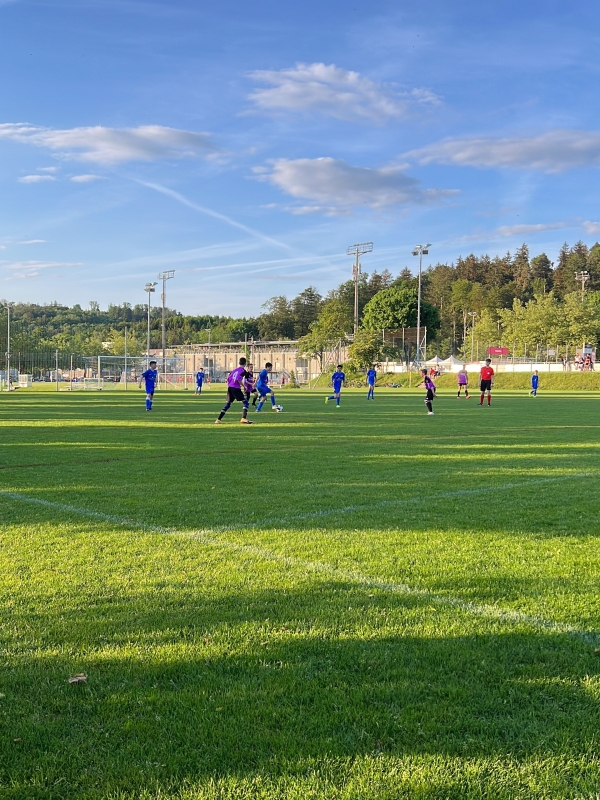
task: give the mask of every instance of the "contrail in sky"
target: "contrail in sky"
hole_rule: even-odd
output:
[[[225,222],[231,226],[239,229],[256,238],[264,242],[289,250],[293,249],[286,244],[269,237],[262,233],[244,225],[223,214],[195,203],[189,200],[181,194],[164,186],[136,179],[138,183],[173,198],[182,204],[202,213]]]

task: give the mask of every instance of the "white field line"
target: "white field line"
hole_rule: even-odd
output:
[[[0,496],[29,504],[38,505],[78,516],[101,520],[139,530],[188,538],[243,554],[301,569],[349,583],[396,594],[426,599],[429,603],[448,608],[454,608],[467,613],[496,620],[501,622],[527,626],[539,630],[570,635],[593,645],[600,643],[600,634],[595,631],[583,630],[567,623],[563,623],[524,613],[487,604],[478,604],[453,596],[435,593],[428,590],[361,574],[357,572],[340,569],[327,563],[312,561],[279,553],[254,545],[245,545],[223,539],[220,534],[228,530],[244,530],[258,527],[258,523],[247,526],[231,526],[190,531],[138,523],[126,518],[24,495],[20,493],[0,491]],[[589,473],[578,473],[567,477],[579,477]],[[414,498],[428,503],[428,498]],[[458,493],[445,493],[447,497]]]

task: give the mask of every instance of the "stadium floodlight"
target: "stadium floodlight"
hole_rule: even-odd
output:
[[[157,282],[147,282],[145,286],[145,291],[148,295],[147,312],[147,348],[148,364],[147,368],[149,368],[150,348],[150,341],[151,319],[151,293],[154,293]]]
[[[417,334],[416,357],[417,366],[420,364],[421,356],[420,330],[421,316],[421,301],[422,279],[422,256],[428,254],[429,252],[430,243],[423,245],[416,245],[412,253],[413,256],[419,256],[418,289],[417,316]]]
[[[10,318],[11,310],[15,303],[6,301],[3,304],[7,311],[7,350],[5,355],[6,357],[6,372],[7,390],[11,392],[10,364],[11,356],[10,346],[11,348],[10,337]]]
[[[354,292],[354,336],[356,336],[358,330],[359,308],[358,300],[359,284],[359,278],[361,267],[359,260],[359,256],[372,251],[373,249],[373,242],[366,242],[352,245],[347,248],[346,255],[355,255],[355,262],[353,266]]]
[[[478,316],[478,312],[468,312],[468,315],[472,318],[471,327],[471,340],[472,338],[471,347],[471,363],[474,359],[474,330],[476,318]]]
[[[585,285],[589,279],[590,275],[588,271],[584,270],[580,272],[575,271],[575,277],[576,281],[581,282],[582,288],[581,287],[582,300],[583,302],[585,295]]]
[[[166,296],[166,281],[170,279],[174,278],[175,270],[167,270],[158,274],[158,279],[162,280],[163,288],[161,296],[162,306],[162,347],[163,371],[166,377],[166,335],[165,318]]]

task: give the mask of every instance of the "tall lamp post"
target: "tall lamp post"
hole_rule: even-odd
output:
[[[581,283],[581,289],[582,301],[584,300],[585,294],[585,285],[589,279],[590,275],[588,271],[584,270],[580,272],[575,272],[575,280]]]
[[[353,245],[347,248],[347,255],[355,255],[355,262],[353,266],[354,292],[354,336],[356,336],[358,330],[359,310],[359,278],[361,267],[359,260],[359,256],[372,251],[373,249],[373,242],[366,242]]]
[[[6,363],[6,370],[7,390],[10,391],[11,389],[10,366],[11,355],[10,346],[11,348],[10,339],[10,316],[11,310],[14,305],[14,302],[5,302],[5,306],[7,310],[7,340]]]
[[[474,359],[474,332],[475,320],[479,313],[475,312],[468,312],[468,314],[472,319],[472,331],[471,329],[472,337],[471,360],[472,363]]]
[[[414,249],[412,253],[413,256],[419,256],[418,290],[417,319],[417,335],[416,358],[417,365],[420,365],[421,355],[420,329],[421,325],[421,304],[422,282],[422,256],[427,255],[429,251],[430,243],[424,245],[418,244]]]
[[[163,368],[163,372],[165,376],[165,385],[166,383],[166,334],[165,319],[166,297],[166,281],[170,279],[174,278],[175,270],[167,270],[158,274],[158,279],[162,280],[163,286],[161,297],[162,305],[162,348]]]
[[[151,293],[155,293],[155,286],[158,284],[155,282],[147,282],[144,289],[148,294],[147,313],[147,358],[148,356],[147,364],[147,368],[149,368],[150,351],[150,341],[151,319]]]

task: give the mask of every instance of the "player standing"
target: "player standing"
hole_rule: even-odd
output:
[[[268,384],[269,378],[269,373],[272,368],[272,362],[267,362],[264,369],[259,374],[256,389],[260,398],[256,411],[260,412],[267,396],[270,394],[271,398],[272,410],[278,412],[282,410],[281,406],[276,405],[275,395],[272,389]]]
[[[246,400],[249,402],[251,394],[253,396],[252,405],[256,406],[257,399],[258,397],[258,393],[255,387],[254,382],[253,364],[247,364],[247,375],[244,382],[244,387],[246,396]]]
[[[333,388],[333,395],[325,398],[326,405],[331,400],[336,399],[336,408],[340,407],[340,395],[342,386],[345,386],[345,374],[342,369],[342,365],[338,365],[336,372],[333,373],[331,377],[331,384]]]
[[[427,369],[421,369],[421,372],[423,379],[417,388],[424,386],[426,391],[425,403],[428,411],[428,415],[434,415],[432,404],[435,397],[436,387],[433,381],[427,373]]]
[[[484,397],[487,391],[487,403],[489,407],[491,404],[491,393],[494,375],[494,371],[491,365],[491,359],[485,359],[485,364],[480,371],[480,392],[481,392],[479,405],[483,407]]]
[[[460,398],[461,394],[461,389],[465,388],[464,389],[466,399],[471,399],[468,390],[468,375],[465,363],[462,367],[457,376],[458,380],[458,389],[457,398]]]
[[[376,380],[377,373],[372,364],[367,373],[367,379],[368,389],[367,400],[374,400],[374,391]]]
[[[537,391],[539,383],[539,377],[538,372],[539,371],[535,370],[531,377],[531,384],[532,388],[529,394],[535,397],[537,396]]]
[[[157,362],[153,360],[149,362],[149,368],[142,373],[138,386],[141,388],[142,379],[145,383],[146,399],[146,411],[151,411],[152,409],[153,397],[156,384],[158,380]]]
[[[228,410],[235,401],[239,401],[243,403],[242,417],[240,422],[244,424],[254,424],[247,419],[248,403],[242,387],[248,373],[245,368],[246,364],[246,360],[243,356],[239,361],[239,366],[230,373],[227,379],[227,401],[214,424],[221,424],[223,418]]]
[[[195,394],[200,395],[202,391],[202,388],[205,376],[203,368],[200,368],[196,375],[196,387]]]

